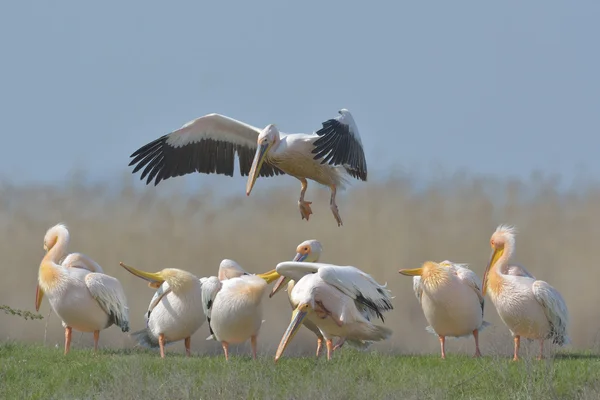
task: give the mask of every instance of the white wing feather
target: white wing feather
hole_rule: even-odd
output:
[[[413,279],[413,290],[420,304],[421,302],[422,295],[423,291],[423,288],[421,282],[421,277],[419,276],[414,276]]]
[[[216,297],[222,286],[222,282],[215,276],[210,276],[212,277],[204,278],[203,277],[204,281],[201,280],[202,284],[202,304],[203,310],[206,316],[211,336],[208,337],[207,340],[214,339],[216,340],[214,333],[210,324],[212,311],[212,306]]]
[[[66,268],[79,268],[86,269],[91,272],[104,273],[104,272],[100,265],[94,261],[94,260],[82,253],[75,252],[69,254],[62,260],[61,265]]]
[[[129,320],[127,302],[125,294],[121,284],[116,278],[100,273],[88,273],[85,278],[85,282],[91,294],[105,312],[110,316],[113,323],[121,328],[123,332],[129,331]]]
[[[565,301],[559,292],[545,281],[537,280],[532,285],[533,293],[537,301],[543,306],[546,315],[551,326],[551,331],[547,339],[552,339],[553,343],[560,345],[570,344],[570,339],[568,333],[569,313]]]
[[[259,128],[229,117],[215,113],[211,113],[188,122],[178,129],[170,133],[167,138],[166,143],[176,148],[192,143],[197,143],[204,139],[210,139],[223,141],[255,149],[257,145],[257,138],[261,131]]]
[[[164,281],[161,285],[155,292],[149,304],[147,311],[145,314],[146,323],[149,318],[152,311],[164,296],[172,290],[169,285],[167,281]]]

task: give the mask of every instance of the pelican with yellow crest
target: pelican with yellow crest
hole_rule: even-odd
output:
[[[338,117],[329,119],[322,123],[322,128],[312,133],[301,133],[287,134],[279,131],[273,123],[262,129],[223,115],[213,113],[194,119],[176,130],[146,144],[131,154],[130,166],[134,165],[133,174],[144,167],[140,179],[147,177],[146,185],[153,181],[155,185],[163,180],[196,172],[222,174],[233,177],[236,152],[239,163],[240,174],[248,177],[245,193],[249,196],[258,177],[288,174],[300,180],[301,188],[298,205],[302,219],[308,220],[312,212],[309,201],[305,200],[308,178],[330,188],[331,193],[330,208],[339,227],[343,224],[336,203],[337,190],[344,187],[350,177],[367,181],[367,166],[360,135],[351,113],[345,109],[340,109]]]
[[[253,359],[257,357],[257,340],[262,323],[262,300],[267,291],[269,284],[280,276],[273,270],[265,273],[253,275],[247,273],[222,280],[215,276],[208,277],[203,284],[202,297],[202,306],[208,322],[211,335],[208,339],[213,339],[221,343],[226,360],[229,360],[229,345],[243,343],[250,339]],[[221,263],[220,270],[230,265],[230,270],[244,271],[234,260],[224,259]]]
[[[430,325],[425,330],[438,336],[441,348],[441,358],[446,359],[445,346],[445,337],[467,337],[473,335],[475,342],[475,357],[481,356],[479,345],[479,334],[489,323],[483,320],[484,300],[481,289],[481,281],[473,271],[468,268],[467,264],[454,263],[446,260],[439,263],[429,261],[425,262],[420,268],[399,270],[400,274],[413,277],[413,290],[423,310],[426,319]]]
[[[294,308],[291,321],[281,340],[276,353],[275,362],[279,359],[306,318],[319,328],[326,342],[327,360],[331,359],[334,337],[361,342],[373,342],[387,339],[392,333],[391,329],[372,323],[371,318],[379,318],[384,321],[382,313],[393,309],[390,292],[384,285],[380,285],[369,275],[355,267],[329,264],[290,261],[278,263],[275,271],[280,275],[288,277],[296,281],[290,296]]]
[[[82,332],[94,332],[94,351],[97,351],[100,331],[114,325],[119,326],[123,332],[129,332],[129,320],[127,302],[122,286],[117,279],[104,273],[99,265],[86,255],[79,253],[66,254],[70,239],[70,233],[66,225],[60,223],[47,230],[44,239],[44,249],[46,253],[41,262],[38,273],[35,307],[38,312],[44,295],[46,295],[52,308],[61,320],[65,331],[65,338],[64,355],[69,353],[73,329]]]
[[[513,226],[499,225],[491,236],[490,243],[492,250],[491,256],[483,277],[483,295],[488,293],[501,319],[509,329],[514,339],[514,349],[513,360],[518,361],[521,337],[539,341],[540,345],[539,359],[543,359],[544,341],[551,340],[555,345],[563,346],[570,343],[568,331],[569,317],[567,306],[559,291],[546,282],[537,279],[522,266],[510,262],[515,250],[515,238],[516,230]]]
[[[165,358],[165,346],[169,344],[183,340],[187,357],[191,355],[191,336],[201,327],[206,318],[201,306],[203,283],[206,278],[198,278],[193,274],[185,270],[176,268],[165,268],[160,271],[152,273],[136,269],[121,262],[121,266],[132,274],[147,281],[149,287],[157,289],[150,303],[145,316],[146,327],[131,334],[139,345],[150,348],[159,348],[161,358]]]

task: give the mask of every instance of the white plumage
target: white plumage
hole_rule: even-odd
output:
[[[292,315],[292,320],[281,341],[276,356],[277,361],[306,317],[317,326],[326,340],[327,350],[327,358],[330,359],[333,346],[331,338],[336,337],[359,342],[378,341],[388,338],[392,333],[390,329],[371,323],[371,317],[377,317],[384,321],[382,313],[393,309],[389,290],[383,285],[378,284],[371,276],[352,266],[340,266],[331,264],[296,262],[292,261],[279,263],[276,268],[277,273],[297,281],[291,293],[291,301],[297,305]]]
[[[550,340],[554,343],[561,346],[571,343],[568,332],[569,314],[565,301],[559,292],[545,281],[538,280],[522,266],[509,264],[515,248],[515,238],[516,230],[512,226],[500,225],[492,235],[490,242],[492,253],[484,274],[483,283],[483,295],[488,293],[500,317],[509,329],[514,338],[514,360],[518,360],[521,337],[540,341],[540,354],[538,358],[543,358],[543,348],[544,340]]]
[[[119,281],[114,277],[104,274],[101,267],[90,258],[80,253],[72,253],[67,255],[67,249],[70,239],[68,228],[63,224],[57,224],[48,230],[44,238],[44,248],[47,252],[41,262],[38,274],[38,283],[36,291],[36,312],[39,308],[45,293],[48,298],[51,307],[61,320],[65,331],[65,355],[70,351],[71,333],[72,329],[82,332],[94,332],[94,350],[97,350],[100,330],[106,329],[114,324],[120,327],[124,333],[130,329],[126,296]]]
[[[308,220],[312,211],[309,202],[304,200],[308,178],[329,187],[331,191],[331,209],[338,224],[342,224],[335,200],[337,189],[343,188],[348,176],[367,181],[367,167],[359,131],[350,112],[342,108],[339,117],[324,121],[321,129],[309,134],[301,133],[287,134],[279,131],[273,123],[262,129],[223,115],[212,113],[188,122],[180,128],[141,147],[132,154],[130,166],[134,165],[133,174],[143,168],[140,180],[146,178],[147,185],[153,180],[155,185],[163,180],[196,172],[222,174],[233,177],[236,154],[239,162],[240,175],[248,177],[246,192],[249,196],[258,175],[263,177],[284,174],[292,175],[301,181],[301,192],[298,204],[302,218]]]

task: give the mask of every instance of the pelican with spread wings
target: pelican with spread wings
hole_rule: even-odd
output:
[[[343,340],[364,341],[380,341],[388,338],[393,333],[389,328],[372,323],[371,318],[379,318],[384,321],[382,313],[393,309],[390,292],[384,285],[380,285],[369,275],[354,266],[341,266],[329,264],[288,261],[279,263],[276,268],[277,274],[292,278],[297,282],[291,292],[291,302],[296,305],[292,315],[292,319],[281,340],[276,353],[275,362],[279,359],[306,318],[317,326],[326,340],[327,357],[330,361],[333,348],[332,337],[339,337]]]
[[[490,241],[492,253],[484,274],[482,294],[488,293],[500,317],[509,329],[514,338],[514,351],[513,360],[518,361],[521,337],[540,341],[540,353],[538,359],[542,359],[544,340],[550,340],[555,344],[562,346],[571,343],[568,332],[569,314],[565,301],[558,290],[546,282],[537,279],[522,266],[509,263],[515,249],[515,238],[516,230],[513,226],[500,225],[492,235]]]
[[[343,224],[336,203],[336,190],[343,188],[348,181],[349,176],[363,181],[367,181],[367,166],[360,135],[351,113],[345,109],[341,109],[338,117],[326,120],[317,132],[287,134],[279,131],[273,123],[262,129],[223,115],[212,113],[188,122],[180,128],[141,147],[131,154],[130,166],[135,165],[133,173],[143,169],[140,179],[147,178],[146,185],[153,181],[155,185],[163,180],[196,172],[209,174],[214,173],[233,177],[236,152],[239,163],[240,175],[248,176],[246,194],[250,195],[258,176],[265,177],[286,174],[296,177],[302,183],[298,205],[302,219],[308,220],[312,212],[309,201],[304,199],[308,179],[329,187],[331,192],[330,207],[339,227]]]

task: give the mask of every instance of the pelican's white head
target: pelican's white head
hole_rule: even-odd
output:
[[[270,150],[280,142],[280,132],[274,124],[269,124],[262,130],[257,139],[257,148],[248,177],[246,193],[249,196],[256,180],[260,173],[260,169]]]
[[[46,252],[53,248],[57,243],[59,239],[67,243],[70,237],[68,229],[66,225],[62,223],[58,223],[52,227],[47,230],[44,237],[44,249]]]
[[[512,226],[502,224],[497,227],[490,239],[490,244],[492,251],[489,261],[484,273],[482,284],[483,285],[482,294],[485,296],[487,288],[488,275],[490,268],[496,264],[501,257],[506,260],[510,258],[514,250],[515,244],[515,240],[516,228]]]
[[[303,242],[298,245],[296,251],[297,253],[292,261],[305,262],[318,262],[322,251],[322,245],[318,240],[312,239]],[[285,276],[281,276],[274,286],[268,297],[271,297],[282,288],[285,284],[289,282],[291,278]]]
[[[232,260],[228,259],[223,259],[221,262],[219,267],[218,278],[220,281],[237,277],[245,275],[249,275],[238,263]]]

